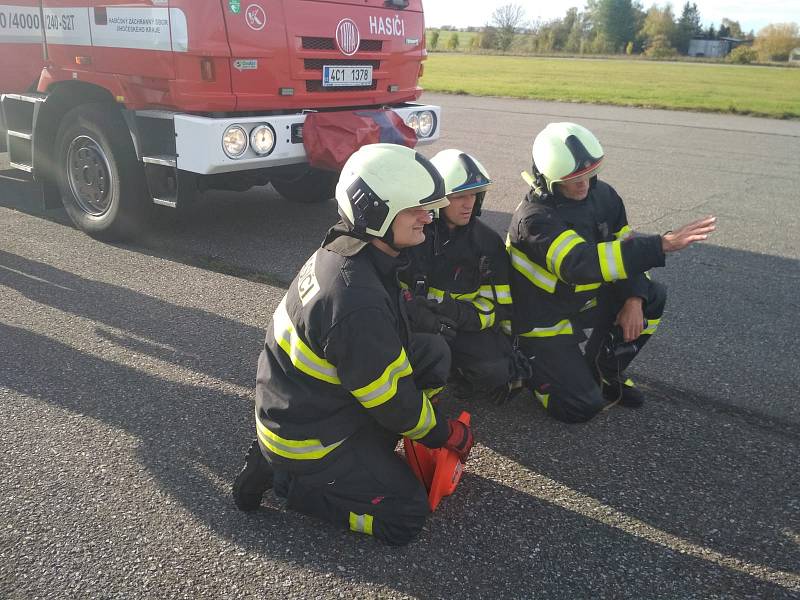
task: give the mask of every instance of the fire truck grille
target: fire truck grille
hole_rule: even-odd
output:
[[[335,50],[336,47],[334,38],[312,37],[302,37],[302,48],[305,50]],[[378,52],[382,51],[383,40],[361,40],[358,51],[369,52]]]
[[[304,59],[304,70],[317,70],[321,71],[324,65],[345,65],[372,66],[374,70],[379,70],[381,61],[375,60],[330,59]]]
[[[314,93],[319,92],[330,92],[353,91],[360,91],[377,90],[377,80],[373,80],[372,86],[347,86],[325,87],[322,84],[321,80],[306,80],[306,91]]]

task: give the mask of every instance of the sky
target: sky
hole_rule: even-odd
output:
[[[568,8],[575,6],[582,12],[585,7],[585,0],[541,0],[537,1],[513,0],[422,0],[425,12],[426,27],[437,27],[451,25],[456,27],[481,26],[490,22],[492,13],[497,7],[507,4],[519,4],[525,9],[528,21],[537,20],[546,21],[564,16]],[[800,0],[690,0],[697,4],[703,25],[707,28],[712,22],[717,29],[722,19],[726,18],[739,22],[743,31],[757,31],[769,23],[795,22],[800,24]],[[679,16],[686,0],[674,0],[672,4],[674,13]],[[667,3],[662,0],[655,2],[651,0],[638,0],[646,9],[655,3],[662,7]]]

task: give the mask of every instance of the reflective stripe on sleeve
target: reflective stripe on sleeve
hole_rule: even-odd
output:
[[[445,291],[430,287],[427,293],[427,298],[430,299],[436,300],[439,302],[443,302]]]
[[[573,230],[566,230],[559,235],[551,244],[548,250],[546,258],[548,268],[551,272],[556,274],[558,278],[563,280],[560,270],[562,262],[570,251],[577,245],[581,243],[585,243],[585,240]]]
[[[498,304],[504,304],[502,305],[512,304],[511,290],[510,285],[482,285],[479,289],[479,295],[491,301],[497,301]]]
[[[603,284],[601,281],[596,283],[585,284],[575,285],[575,293],[581,293],[581,292],[594,290],[600,288]]]
[[[279,436],[262,424],[256,416],[257,435],[266,448],[275,454],[288,459],[303,460],[312,460],[322,458],[332,451],[344,442],[346,438],[328,446],[323,445],[319,439],[296,440],[285,439]]]
[[[349,525],[351,531],[373,535],[373,516],[368,514],[361,515],[351,512],[349,514]]]
[[[534,285],[550,293],[555,293],[557,280],[556,276],[532,261],[521,251],[512,246],[508,246],[512,267],[520,273]]]
[[[555,325],[548,327],[535,328],[525,333],[520,334],[523,337],[552,337],[558,335],[572,334],[573,330],[571,322],[566,318]]]
[[[372,408],[380,405],[392,398],[396,393],[399,379],[412,374],[412,369],[407,357],[404,349],[402,347],[399,356],[385,368],[382,374],[372,382],[365,386],[352,391],[352,393],[365,408]]]
[[[604,280],[608,282],[627,278],[621,251],[621,242],[617,240],[612,242],[602,242],[597,245],[601,273]]]
[[[401,434],[412,439],[420,439],[426,435],[435,427],[437,423],[434,410],[430,402],[424,393],[422,395],[422,405],[418,421],[415,427]]]
[[[500,323],[500,327],[503,333],[510,336],[512,335],[512,328],[511,321],[509,320],[501,320]]]
[[[618,231],[614,233],[614,237],[620,241],[624,241],[628,239],[634,235],[634,233],[632,229],[629,225],[625,225]]]
[[[661,319],[649,319],[645,321],[647,323],[646,327],[642,330],[641,335],[651,335],[655,332],[659,325]]]
[[[299,370],[314,378],[333,384],[341,384],[336,367],[329,362],[315,354],[307,344],[298,335],[286,309],[286,297],[284,297],[273,316],[273,329],[275,340],[288,356],[293,365]]]
[[[493,326],[495,322],[496,317],[494,312],[487,314],[482,312],[478,312],[480,322],[480,326],[481,330],[487,329]]]
[[[441,392],[444,388],[444,386],[433,388],[428,388],[422,391],[423,393],[429,400],[432,399]]]

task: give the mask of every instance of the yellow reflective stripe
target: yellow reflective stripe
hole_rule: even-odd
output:
[[[412,369],[407,357],[404,349],[401,348],[400,354],[393,362],[388,365],[380,376],[367,385],[352,391],[352,393],[365,408],[372,408],[386,402],[396,394],[399,379],[412,374]]]
[[[549,402],[550,394],[542,394],[535,390],[534,389],[534,394],[537,399],[538,399],[545,409],[547,409]]]
[[[444,300],[445,291],[434,288],[429,288],[427,295],[427,298],[436,300],[440,302]]]
[[[481,285],[478,291],[480,296],[486,298],[490,300],[494,300],[494,293],[491,285]]]
[[[500,327],[503,333],[507,335],[512,335],[512,328],[511,321],[509,320],[501,320],[500,323]]]
[[[526,333],[520,334],[524,337],[552,337],[557,335],[572,334],[573,330],[571,323],[568,319],[564,319],[555,325],[548,327],[535,328]]]
[[[629,238],[633,235],[633,230],[629,225],[625,225],[618,231],[614,233],[614,237],[619,240],[623,241]]]
[[[424,390],[423,389],[423,394],[429,399],[433,398],[441,392],[444,388],[444,386],[439,386],[441,387],[433,388],[428,388]]]
[[[480,295],[480,290],[476,290],[472,292],[456,293],[450,292],[450,296],[454,299],[461,300],[473,300]]]
[[[350,530],[355,532],[364,533],[369,535],[373,535],[373,516],[368,514],[359,515],[350,511],[349,516],[349,522]]]
[[[323,445],[319,439],[296,440],[290,440],[279,436],[271,431],[256,418],[256,422],[258,438],[266,448],[275,454],[288,459],[303,460],[308,460],[319,459],[325,456],[344,442],[344,439],[328,446]]]
[[[660,323],[661,319],[648,319],[646,327],[642,330],[641,335],[650,335],[654,333],[658,327]]]
[[[557,278],[551,273],[532,261],[521,251],[509,245],[510,258],[513,267],[534,285],[550,293],[554,293],[556,288]]]
[[[625,386],[633,388],[635,385],[632,379],[628,378],[623,383]]]
[[[494,304],[487,299],[480,297],[476,297],[472,302],[473,306],[477,309],[480,322],[480,326],[481,330],[486,329],[493,326],[495,322]]]
[[[333,384],[341,383],[335,366],[315,354],[309,346],[305,344],[296,331],[286,309],[286,297],[284,297],[273,316],[273,332],[276,341],[288,356],[295,368],[317,379]]]
[[[494,295],[485,296],[491,300],[495,300],[500,304],[512,304],[511,290],[510,285],[504,284],[506,285],[494,285]],[[482,286],[481,290],[485,287],[489,287],[491,290],[491,286]],[[482,291],[481,295],[484,295]]]
[[[551,244],[547,252],[546,261],[550,271],[556,274],[558,278],[563,280],[560,270],[562,262],[569,252],[579,243],[585,243],[585,240],[573,230],[566,230],[559,235]]]
[[[399,285],[401,289],[405,290],[410,288],[408,284],[402,281],[399,281]]]
[[[611,242],[603,242],[598,244],[598,254],[602,276],[605,281],[613,281],[627,278],[621,251],[621,242],[618,240]]]
[[[603,285],[602,281],[597,283],[575,285],[575,292],[577,293],[594,290],[599,288]]]
[[[484,298],[475,298],[471,302],[476,309],[482,312],[487,313],[494,311],[494,307],[493,303],[488,300]]]
[[[422,405],[419,419],[415,427],[401,434],[412,439],[419,439],[425,436],[435,427],[437,423],[434,410],[429,400],[423,392],[422,397]]]

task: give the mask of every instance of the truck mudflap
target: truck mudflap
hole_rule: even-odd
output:
[[[353,152],[366,145],[376,143],[391,143],[403,145],[412,148],[416,146],[418,140],[415,132],[403,120],[398,114],[386,109],[377,109],[330,113],[313,113],[307,116],[303,130],[303,144],[311,167],[335,171],[340,171]]]
[[[206,175],[304,164],[310,162],[304,144],[304,129],[307,118],[312,114],[323,113],[300,113],[288,115],[272,115],[240,117],[236,116],[215,118],[188,114],[178,113],[173,115],[178,169]],[[439,106],[408,103],[386,109],[394,114],[416,133],[417,144],[431,143],[439,138],[441,110]],[[234,131],[242,142],[235,153],[226,150],[224,140],[228,132]],[[337,119],[363,110],[350,111],[332,111],[327,114]],[[257,153],[252,141],[257,129],[260,133],[259,143],[262,154]],[[266,153],[264,139],[271,132],[275,141]]]

